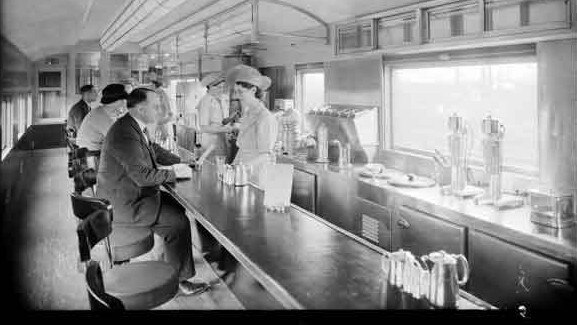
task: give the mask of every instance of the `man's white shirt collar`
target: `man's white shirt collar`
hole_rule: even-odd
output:
[[[142,132],[146,139],[146,133],[145,135],[144,129],[146,128],[146,124],[144,123],[136,117],[135,116],[131,114],[131,116],[135,121],[136,119],[136,121],[140,128]],[[130,114],[129,112],[128,114]],[[147,140],[149,140],[148,138]]]

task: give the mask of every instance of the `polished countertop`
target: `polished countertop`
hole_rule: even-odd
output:
[[[425,301],[413,299],[390,286],[383,278],[380,266],[382,249],[368,243],[363,245],[363,239],[355,239],[311,213],[292,205],[287,213],[270,212],[263,206],[263,192],[252,186],[237,187],[224,184],[217,179],[215,167],[207,163],[198,171],[194,171],[191,179],[182,180],[164,187],[186,208],[194,214],[196,219],[241,263],[250,271],[253,275],[285,308],[294,309],[412,309],[431,308]],[[484,309],[490,307],[463,291],[458,303],[460,309]]]
[[[401,204],[452,222],[486,233],[510,242],[563,260],[572,261],[577,261],[577,226],[560,229],[552,228],[533,223],[530,219],[530,205],[504,210],[498,210],[493,206],[475,204],[472,198],[461,198],[449,195],[442,195],[438,186],[423,188],[408,188],[392,186],[384,179],[367,178],[359,175],[359,171],[364,165],[355,165],[350,168],[340,168],[332,165],[307,162],[305,158],[283,156],[277,161],[292,164],[298,169],[317,174],[329,173],[332,177],[344,177],[355,178],[359,180],[359,189],[374,196],[389,196],[397,198],[387,200],[401,203]]]

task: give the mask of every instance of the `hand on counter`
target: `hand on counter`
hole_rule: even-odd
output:
[[[191,167],[187,164],[181,163],[180,163],[168,166],[162,166],[158,167],[158,169],[163,170],[171,170],[175,172],[176,178],[177,179],[187,179],[192,177],[192,171]]]
[[[196,159],[194,154],[190,151],[183,148],[179,148],[178,156],[180,157],[182,165],[183,164],[193,165],[196,163]]]

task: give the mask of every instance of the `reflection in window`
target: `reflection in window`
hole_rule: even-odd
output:
[[[464,117],[473,131],[473,146],[471,154],[472,161],[482,161],[482,144],[481,121],[488,114],[500,120],[506,127],[504,142],[504,164],[521,168],[534,172],[538,169],[537,141],[537,65],[534,59],[521,59],[516,62],[488,62],[466,65],[459,64],[431,67],[400,67],[391,69],[392,93],[392,119],[393,149],[426,153],[438,149],[448,155],[446,136],[448,132],[447,125],[448,116],[455,112]]]
[[[38,73],[38,86],[41,88],[46,88],[61,87],[61,72],[57,71],[43,71]]]

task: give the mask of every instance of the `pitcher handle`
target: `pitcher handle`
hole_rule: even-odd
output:
[[[463,277],[462,279],[457,281],[458,286],[459,285],[463,285],[468,281],[469,275],[469,270],[470,270],[468,262],[465,256],[461,254],[457,255],[452,256],[457,260],[457,263],[462,265],[463,269]]]

